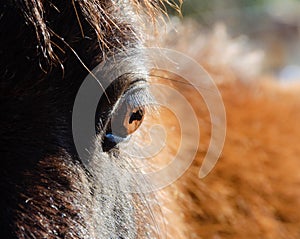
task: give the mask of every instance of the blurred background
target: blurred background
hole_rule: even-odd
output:
[[[186,222],[185,226],[189,236],[182,238],[203,239],[300,239],[300,233],[300,163],[299,159],[300,151],[299,143],[300,135],[300,103],[299,84],[288,84],[300,80],[300,0],[183,0],[181,17],[171,8],[167,10],[171,15],[171,27],[167,28],[167,36],[166,45],[192,57],[206,70],[217,84],[222,96],[226,111],[227,123],[225,145],[221,157],[210,175],[204,179],[198,180],[197,175],[201,159],[205,156],[210,137],[210,117],[203,101],[199,100],[188,85],[178,84],[177,89],[189,98],[192,105],[197,109],[201,134],[199,149],[194,163],[184,176],[176,182],[183,193],[175,196]],[[275,80],[289,87],[282,87],[282,84],[274,84]],[[193,70],[187,67],[188,71],[193,75]],[[243,84],[250,82],[255,84]]]
[[[263,69],[274,74],[277,79],[284,81],[300,80],[300,0],[205,0],[184,0],[182,7],[182,12],[183,18],[178,17],[181,21],[191,19],[195,20],[202,28],[210,29],[217,23],[224,23],[230,36],[234,38],[243,35],[247,36],[251,45],[255,49],[260,49],[264,51],[265,55],[263,63]],[[171,8],[167,10],[174,16],[179,16]]]

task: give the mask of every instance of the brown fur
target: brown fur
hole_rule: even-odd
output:
[[[197,116],[203,122],[201,130],[201,142],[196,159],[185,175],[167,189],[168,194],[165,205],[170,211],[166,210],[170,227],[179,238],[269,238],[299,238],[299,227],[300,215],[297,209],[300,205],[298,188],[300,180],[298,171],[299,167],[299,129],[298,124],[300,116],[298,111],[300,104],[299,94],[289,88],[288,92],[275,86],[273,82],[266,85],[251,87],[235,82],[219,86],[223,97],[227,113],[227,135],[222,155],[213,171],[203,180],[198,178],[199,169],[207,148],[210,136],[209,125],[210,125],[209,116],[206,111]],[[206,104],[200,103],[204,109]],[[168,237],[173,238],[172,232]],[[169,206],[170,201],[173,203]],[[191,93],[187,88],[187,92]]]
[[[292,85],[278,83],[274,77],[263,75],[260,70],[259,52],[248,51],[235,39],[230,39],[222,26],[216,26],[215,31],[204,34],[196,30],[188,23],[190,28],[178,26],[177,43],[172,42],[173,35],[168,39],[166,44],[192,55],[209,73],[216,82],[222,95],[226,110],[227,120],[227,131],[224,149],[218,163],[210,174],[204,180],[198,177],[200,167],[206,153],[211,134],[210,130],[211,124],[209,115],[205,102],[201,101],[197,92],[185,84],[172,82],[171,84],[183,94],[198,111],[198,117],[201,134],[201,139],[196,157],[193,164],[181,178],[164,190],[160,196],[169,227],[169,238],[226,238],[230,239],[249,238],[295,239],[300,237],[299,188],[300,183],[299,170],[299,141],[300,99],[299,95],[300,87],[299,82]],[[177,124],[167,113],[164,120],[167,130]],[[183,79],[168,73],[162,73],[164,78]],[[171,138],[178,138],[180,132],[170,132]],[[189,45],[185,45],[187,36],[191,36]],[[175,139],[170,144],[178,145]],[[241,62],[246,65],[236,65]]]

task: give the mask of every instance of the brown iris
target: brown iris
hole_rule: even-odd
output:
[[[124,126],[127,130],[127,135],[129,135],[133,133],[138,129],[142,122],[144,117],[144,109],[140,107],[139,108],[131,109],[129,109],[123,123]]]
[[[144,107],[137,107],[133,108],[127,105],[124,105],[120,110],[112,119],[111,124],[112,135],[120,137],[125,138],[135,132],[140,126],[143,121],[145,113],[145,111]]]

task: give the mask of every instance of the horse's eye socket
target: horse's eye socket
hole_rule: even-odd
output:
[[[104,137],[103,147],[104,151],[108,151],[112,148],[116,146],[118,143],[123,142],[129,139],[131,134],[133,134],[140,126],[143,121],[145,113],[145,107],[137,107],[133,108],[127,105],[122,106],[112,117],[110,124],[106,133]]]

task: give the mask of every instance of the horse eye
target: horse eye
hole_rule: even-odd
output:
[[[143,121],[145,114],[145,108],[140,106],[141,107],[135,107],[133,108],[125,104],[113,115],[108,128],[104,136],[103,145],[103,150],[108,151],[113,148],[119,143],[123,142],[129,139],[131,135],[139,128]]]
[[[135,132],[140,126],[144,118],[144,109],[140,107],[137,108],[128,110],[123,122],[124,127],[127,129],[127,135],[129,135]]]

